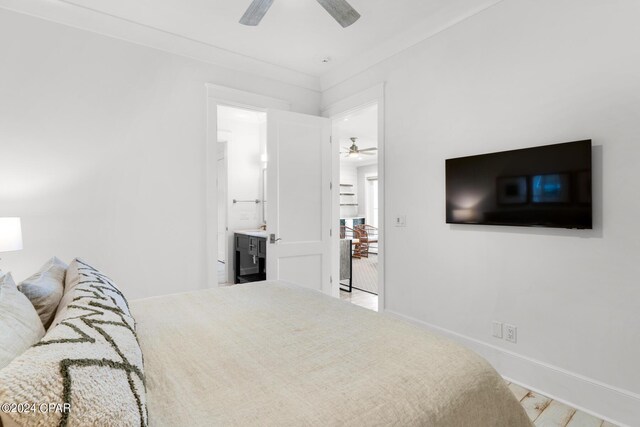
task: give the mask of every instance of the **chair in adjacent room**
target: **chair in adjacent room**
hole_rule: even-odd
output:
[[[378,235],[378,228],[370,225],[364,224],[356,226],[355,230],[359,233],[360,237],[360,257],[368,258],[371,247],[371,245],[375,245],[376,251],[370,253],[377,253]]]
[[[340,235],[341,239],[346,239],[352,241],[353,253],[353,258],[361,258],[362,249],[361,236],[362,232],[360,230],[351,228],[346,226],[341,226],[340,231]]]

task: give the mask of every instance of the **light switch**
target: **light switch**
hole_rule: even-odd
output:
[[[502,339],[503,337],[503,323],[497,321],[493,321],[492,324],[492,334],[494,337]]]

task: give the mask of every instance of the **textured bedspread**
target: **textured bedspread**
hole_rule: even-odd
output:
[[[470,427],[531,427],[528,418],[501,378],[485,360],[456,344],[411,325],[318,293],[291,285],[272,283],[250,284],[133,301],[131,305],[145,362],[150,426],[268,425],[272,426],[403,425]]]

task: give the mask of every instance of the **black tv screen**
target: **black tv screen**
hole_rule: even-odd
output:
[[[580,141],[450,159],[446,160],[446,222],[453,224],[477,224],[592,229],[591,166],[591,140]]]

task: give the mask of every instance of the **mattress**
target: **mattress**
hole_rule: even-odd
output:
[[[338,425],[355,426],[382,425],[477,427],[531,427],[527,415],[495,370],[478,355],[446,339],[409,324],[291,284],[276,282],[263,282],[132,301],[129,306],[137,322],[137,332],[144,357],[150,426],[215,426],[219,425],[326,426]]]

